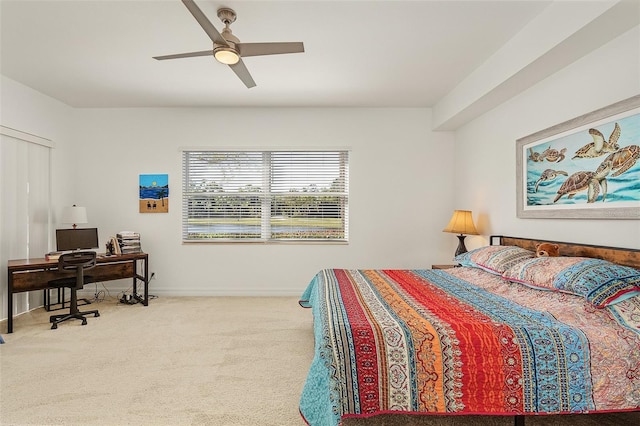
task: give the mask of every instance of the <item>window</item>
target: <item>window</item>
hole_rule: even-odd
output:
[[[183,151],[183,241],[254,241],[258,242],[275,241],[348,241],[348,151]]]

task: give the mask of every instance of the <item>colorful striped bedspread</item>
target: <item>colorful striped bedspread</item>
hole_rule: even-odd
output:
[[[596,309],[577,296],[531,289],[519,284],[510,283],[479,269],[456,268],[447,270],[358,270],[326,269],[317,274],[301,297],[301,306],[312,307],[314,321],[315,353],[300,401],[300,411],[306,422],[313,426],[339,424],[341,418],[364,416],[390,412],[446,414],[490,414],[567,413],[640,410],[640,300],[633,298],[609,308]]]

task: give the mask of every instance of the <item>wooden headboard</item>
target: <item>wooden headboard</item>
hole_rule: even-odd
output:
[[[490,245],[511,245],[521,247],[531,251],[535,251],[538,244],[543,243],[550,243],[559,245],[561,256],[578,256],[602,259],[610,261],[617,264],[628,266],[640,269],[640,250],[636,249],[623,248],[593,245],[574,243],[544,240],[505,236],[490,236]]]

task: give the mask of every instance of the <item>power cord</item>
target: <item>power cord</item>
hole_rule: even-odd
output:
[[[135,304],[140,303],[140,299],[143,297],[138,294],[134,295],[133,293],[133,287],[131,286],[126,290],[118,293],[117,302],[119,304],[126,304],[131,305]],[[149,278],[149,282],[155,278],[155,272],[152,272]],[[158,297],[153,295],[148,295],[148,300],[154,299]]]
[[[99,282],[102,286],[103,290],[98,290],[98,282],[96,282],[95,285],[95,290],[94,297],[92,301],[93,302],[97,302],[99,303],[104,301],[106,297],[110,297],[110,294],[108,290],[105,286],[103,282]]]
[[[131,305],[139,303],[139,300],[131,294],[125,294],[123,293],[122,297],[119,299],[119,303]]]

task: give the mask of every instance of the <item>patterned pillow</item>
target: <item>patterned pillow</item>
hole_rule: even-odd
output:
[[[535,253],[531,251],[515,246],[502,246],[498,245],[482,247],[457,256],[453,259],[464,266],[480,268],[494,274],[501,275],[508,269],[518,264],[523,261],[535,258]]]
[[[503,277],[511,281],[522,283],[531,287],[568,293],[583,297],[597,308],[612,305],[640,293],[640,270],[615,264],[604,260],[580,257],[542,257],[529,260],[514,266],[504,273]]]

